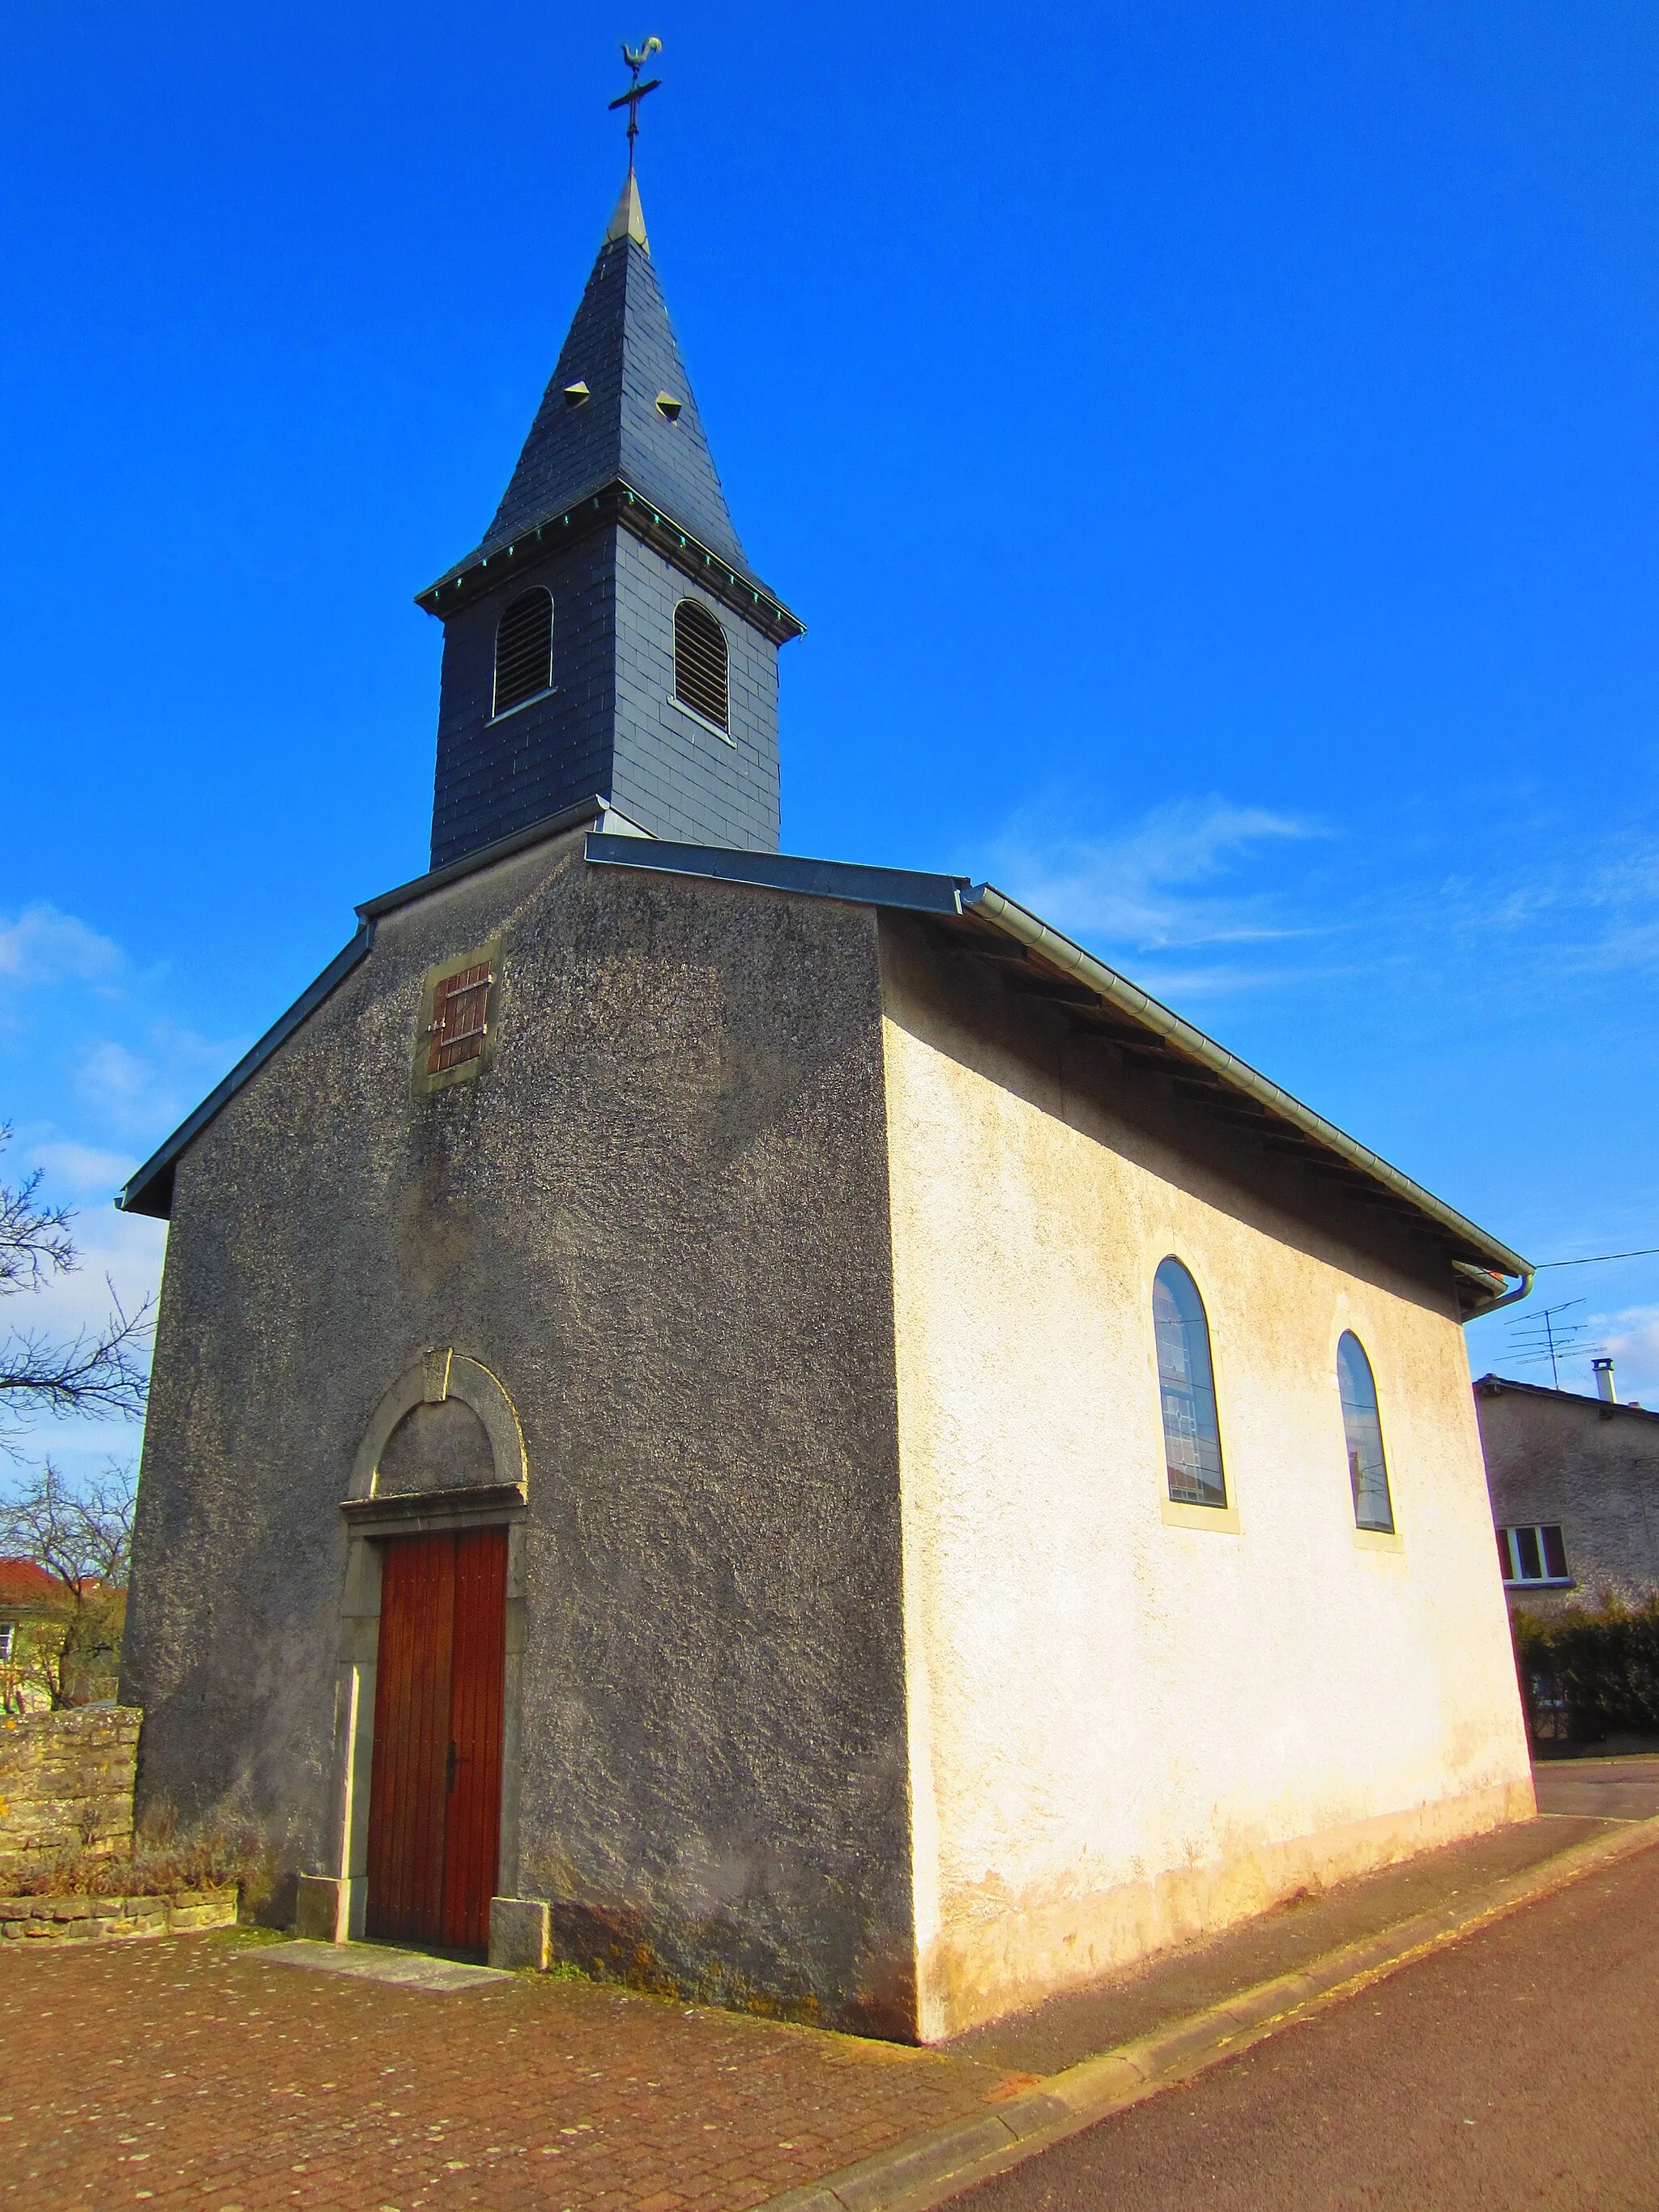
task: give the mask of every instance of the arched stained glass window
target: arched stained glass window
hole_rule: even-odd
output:
[[[497,717],[549,690],[551,681],[553,604],[550,592],[538,586],[520,594],[507,605],[497,628],[493,712]]]
[[[1394,1522],[1374,1376],[1367,1355],[1356,1335],[1346,1331],[1339,1341],[1337,1360],[1340,1391],[1356,1524],[1362,1529],[1393,1534]]]
[[[1174,1256],[1164,1258],[1156,1273],[1153,1293],[1154,1320],[1169,1495],[1173,1503],[1224,1509],[1227,1503],[1207,1323],[1202,1300],[1189,1271]]]

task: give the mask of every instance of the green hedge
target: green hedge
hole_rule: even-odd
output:
[[[1636,1610],[1611,1601],[1596,1610],[1574,1608],[1548,1618],[1516,1611],[1511,1618],[1516,1659],[1536,1736],[1564,1733],[1571,1741],[1593,1741],[1620,1734],[1659,1735],[1659,1598]]]

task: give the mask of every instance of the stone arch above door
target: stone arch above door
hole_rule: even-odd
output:
[[[459,1401],[475,1413],[489,1442],[495,1484],[514,1486],[522,1492],[527,1479],[527,1464],[522,1430],[513,1402],[498,1378],[481,1363],[450,1347],[430,1348],[388,1389],[370,1418],[356,1455],[348,1496],[356,1501],[377,1496],[381,1460],[395,1431],[415,1409]]]

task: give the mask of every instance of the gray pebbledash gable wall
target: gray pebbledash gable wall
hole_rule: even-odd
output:
[[[519,1894],[547,1896],[566,1952],[640,1963],[665,1984],[780,2003],[833,2025],[915,2033],[895,1394],[876,921],[869,909],[585,866],[579,840],[561,840],[471,877],[383,920],[372,954],[204,1133],[179,1162],[140,1497],[125,1694],[146,1707],[139,1802],[258,1823],[290,1875],[330,1867],[334,1680],[347,1540],[338,1509],[359,1438],[380,1395],[428,1344],[454,1344],[499,1375],[523,1419],[529,1464]],[[415,1011],[425,967],[501,932],[505,939],[499,1056],[484,1077],[413,1103],[409,1077]]]

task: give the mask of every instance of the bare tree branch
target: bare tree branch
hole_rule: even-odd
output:
[[[19,1626],[6,1667],[0,1670],[0,1708],[18,1714],[43,1698],[54,1711],[73,1706],[99,1694],[113,1694],[119,1670],[137,1483],[132,1468],[112,1462],[101,1476],[70,1480],[48,1462],[15,1497],[0,1500],[0,1555],[28,1560],[45,1570],[58,1586],[56,1597],[31,1608]]]
[[[70,1210],[44,1206],[36,1202],[42,1176],[38,1170],[15,1189],[0,1184],[0,1297],[40,1287],[43,1280],[56,1273],[71,1272],[78,1266],[78,1255],[69,1231]],[[9,1124],[0,1124],[0,1150],[10,1141],[12,1132]]]
[[[15,1457],[15,1447],[3,1432],[34,1412],[132,1418],[143,1413],[148,1389],[147,1349],[153,1321],[153,1301],[148,1297],[129,1315],[106,1277],[112,1311],[100,1328],[84,1329],[65,1343],[39,1329],[16,1329],[0,1340],[0,1450]],[[14,1188],[0,1184],[0,1297],[43,1289],[55,1276],[76,1270],[80,1259],[70,1228],[71,1212],[43,1205],[37,1197],[41,1179],[38,1170]],[[10,1140],[10,1127],[0,1124],[0,1149]]]
[[[132,1468],[112,1463],[101,1476],[67,1479],[49,1461],[21,1490],[10,1498],[0,1498],[0,1555],[32,1560],[54,1577],[68,1595],[80,1601],[92,1587],[124,1589],[129,1576],[136,1483]]]
[[[82,1331],[68,1342],[52,1340],[38,1331],[16,1332],[0,1345],[0,1394],[15,1394],[0,1397],[0,1415],[36,1408],[100,1414],[136,1415],[144,1409],[148,1379],[142,1353],[149,1336],[154,1301],[147,1297],[130,1316],[122,1306],[112,1282],[106,1279],[113,1310],[110,1318],[99,1331]]]

